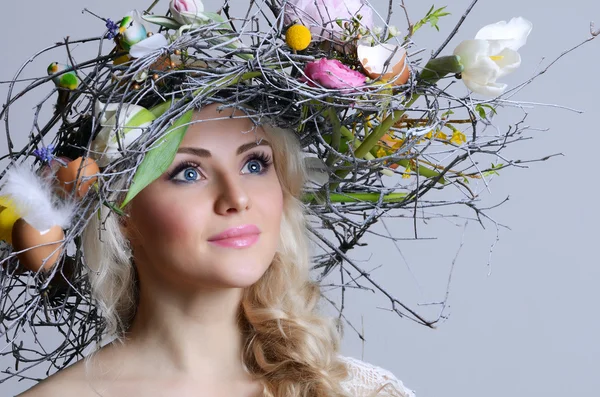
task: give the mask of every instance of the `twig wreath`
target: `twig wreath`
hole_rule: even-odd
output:
[[[407,20],[404,33],[389,23],[395,3],[390,0],[386,18],[363,0],[250,0],[243,17],[232,17],[227,0],[219,9],[207,10],[200,0],[171,0],[166,16],[153,13],[158,0],[143,12],[135,11],[117,21],[86,12],[101,20],[93,38],[74,40],[68,38],[33,55],[8,84],[8,96],[1,115],[5,123],[9,164],[1,174],[0,199],[0,334],[8,345],[1,354],[14,356],[15,366],[3,369],[0,383],[10,378],[29,379],[29,369],[44,362],[51,373],[81,358],[85,349],[103,338],[102,314],[91,297],[86,264],[81,248],[81,232],[103,205],[118,213],[137,193],[163,173],[170,164],[196,108],[215,102],[242,109],[257,123],[267,119],[278,127],[295,131],[302,145],[310,175],[303,194],[312,239],[323,251],[313,257],[315,276],[320,280],[338,270],[341,276],[339,287],[368,288],[389,298],[390,311],[432,328],[444,315],[428,320],[384,288],[349,254],[380,219],[395,213],[418,222],[420,212],[468,206],[480,223],[494,222],[478,204],[478,194],[468,184],[475,179],[487,185],[489,177],[506,168],[551,158],[519,160],[503,157],[505,148],[529,137],[522,118],[504,131],[493,128],[493,117],[505,107],[519,104],[507,99],[545,72],[554,62],[599,34],[592,25],[590,38],[561,54],[537,75],[510,89],[498,80],[517,69],[522,61],[518,50],[525,44],[533,24],[521,17],[484,26],[473,39],[463,40],[453,51],[446,48],[477,1],[473,1],[448,37],[428,57],[423,50],[415,50],[415,34],[427,25],[436,28],[439,20],[448,14],[446,7],[434,8],[414,23],[402,1],[400,7]],[[28,143],[23,148],[14,148],[10,121],[13,104],[33,89],[46,95],[34,109]],[[56,60],[42,77],[34,78],[20,93],[14,90],[31,61],[48,52],[56,53]],[[63,336],[60,345],[48,347],[37,337],[37,330],[52,327]],[[96,58],[75,62],[72,51],[74,45],[98,46]],[[126,178],[126,191],[123,201],[111,201],[118,180]],[[455,96],[451,87],[464,83],[473,95]],[[48,106],[54,110],[48,120],[39,117]]]

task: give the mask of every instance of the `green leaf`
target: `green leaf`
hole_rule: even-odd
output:
[[[221,23],[223,23],[227,21],[220,15],[216,13],[203,11],[202,13],[213,21]]]
[[[189,110],[178,118],[161,139],[157,142],[157,146],[149,150],[145,155],[134,176],[133,181],[123,202],[119,208],[123,208],[141,191],[165,172],[172,163],[178,148],[188,128],[193,116],[193,110]]]
[[[479,116],[483,119],[487,118],[486,110],[484,109],[489,109],[493,114],[497,114],[497,113],[496,109],[492,106],[488,104],[477,104],[474,109],[478,112]]]
[[[142,18],[146,21],[150,23],[164,27],[168,29],[178,30],[182,25],[174,19],[169,17],[154,15],[143,15]]]
[[[157,118],[163,115],[171,106],[174,100],[170,99],[155,106],[149,109],[150,112]]]
[[[479,105],[478,104],[475,108],[479,115],[482,119],[485,119],[487,116],[483,107]]]
[[[499,169],[503,167],[503,164],[501,163],[497,165],[496,165],[492,163],[491,165],[491,169],[482,173],[483,176],[495,175],[500,176],[500,174],[495,170],[498,169]]]
[[[130,127],[138,127],[143,124],[153,121],[156,118],[154,114],[148,110],[144,108],[142,108],[133,115],[126,123],[125,128]]]
[[[415,23],[412,28],[412,35],[419,29],[423,26],[428,23],[438,31],[440,30],[438,24],[440,18],[451,14],[443,10],[447,7],[445,6],[437,9],[436,10],[434,4],[426,14],[424,18]]]

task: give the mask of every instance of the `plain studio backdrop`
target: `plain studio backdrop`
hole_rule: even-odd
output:
[[[600,37],[559,61],[550,70],[511,99],[542,104],[524,109],[530,114],[525,123],[533,128],[527,133],[535,138],[508,149],[506,154],[513,159],[533,159],[556,153],[565,154],[545,162],[528,164],[528,168],[505,169],[491,181],[489,192],[479,186],[483,201],[492,205],[509,197],[509,201],[489,212],[494,219],[512,229],[501,228],[490,262],[489,252],[496,239],[496,227],[488,222],[485,230],[471,220],[466,227],[464,219],[419,223],[420,236],[436,239],[418,241],[402,240],[396,248],[392,243],[367,236],[368,245],[349,254],[371,270],[371,275],[398,298],[410,302],[419,311],[433,317],[440,307],[425,305],[443,300],[451,266],[462,240],[464,244],[455,262],[444,319],[435,330],[420,326],[389,311],[389,300],[368,291],[351,291],[346,298],[346,317],[365,334],[364,344],[348,326],[341,351],[390,370],[421,397],[598,396],[600,361],[598,305],[600,298],[600,269],[597,258],[599,220],[596,153],[600,145],[598,122],[600,82],[596,75],[600,61]],[[461,40],[472,38],[480,27],[519,15],[532,21],[534,27],[526,45],[520,51],[523,61],[521,68],[503,81],[513,86],[527,79],[567,49],[589,37],[589,23],[595,19],[600,23],[600,3],[596,0],[573,0],[566,2],[539,0],[481,0],[443,53],[448,55]],[[0,16],[3,28],[1,80],[10,80],[19,66],[33,53],[69,35],[72,39],[98,36],[104,29],[103,22],[81,12],[84,6],[100,15],[116,20],[134,8],[145,9],[150,0],[117,0],[3,1]],[[440,45],[468,6],[471,0],[446,1],[450,15],[439,20],[440,32],[425,26],[415,35],[416,49],[426,48],[425,57]],[[19,149],[31,128],[31,108],[46,94],[42,88],[27,96],[13,112],[12,136]],[[523,109],[501,109],[495,124],[502,129],[523,116]],[[413,233],[411,222],[389,219],[385,222],[395,236],[410,237]],[[405,0],[413,22],[421,18],[431,6],[431,2]],[[30,387],[33,383],[9,382],[0,385],[0,396],[12,396]],[[65,54],[62,59],[43,58],[30,67],[28,77],[43,75],[50,61],[66,62]],[[396,3],[392,23],[406,32],[406,20]],[[231,1],[234,16],[245,10],[247,1]],[[15,364],[11,357],[0,358],[0,370]],[[373,2],[380,14],[387,11],[386,1]],[[221,2],[205,1],[205,8],[214,12]],[[168,0],[161,0],[155,11],[166,11]],[[7,153],[3,126],[1,137],[2,154]],[[0,85],[0,94],[4,99],[8,86]],[[581,114],[549,104],[581,110]]]

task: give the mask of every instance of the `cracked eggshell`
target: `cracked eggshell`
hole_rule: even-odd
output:
[[[54,226],[47,230],[41,232],[26,222],[24,219],[20,218],[15,223],[12,230],[12,244],[19,260],[21,266],[33,272],[37,272],[43,267],[42,271],[47,271],[51,269],[57,261],[62,251],[60,247],[62,240],[64,240],[64,232],[60,226]]]
[[[393,84],[396,85],[403,85],[408,81],[410,74],[410,70],[407,63],[406,56],[406,51],[403,47],[389,44],[380,44],[375,46],[361,45],[357,46],[357,56],[367,75],[373,79],[381,78],[390,81],[397,77]],[[387,67],[384,66],[389,57],[392,56]],[[382,75],[385,67],[386,72]]]

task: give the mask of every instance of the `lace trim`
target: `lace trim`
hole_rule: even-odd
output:
[[[344,389],[353,396],[360,397],[368,397],[373,395],[377,390],[382,389],[374,396],[381,397],[415,397],[414,392],[404,386],[402,382],[398,379],[389,371],[382,368],[351,357],[340,356],[340,359],[347,365],[350,375],[342,384]]]

